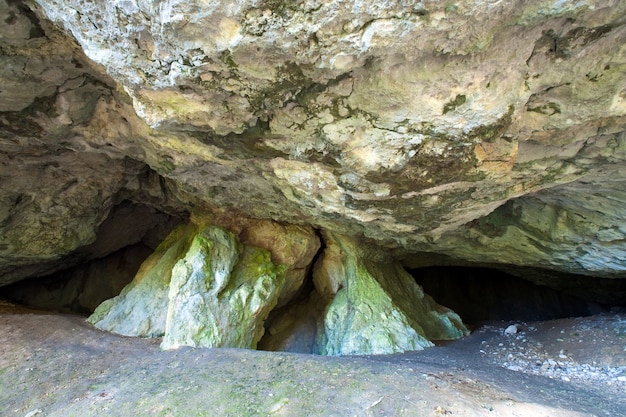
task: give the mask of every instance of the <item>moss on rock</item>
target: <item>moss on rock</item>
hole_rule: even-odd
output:
[[[284,279],[284,267],[273,264],[267,250],[240,244],[232,233],[215,226],[210,226],[196,236],[185,256],[173,268],[170,289],[166,331],[161,345],[165,350],[182,346],[255,348],[264,331],[263,324],[267,316],[276,304]]]
[[[102,303],[88,320],[98,328],[129,336],[156,337],[163,336],[162,348],[168,349],[186,346],[255,348],[264,332],[263,323],[276,304],[285,280],[285,266],[274,264],[268,250],[241,244],[232,233],[220,227],[187,225],[176,229],[143,264],[133,281],[116,297]]]
[[[339,288],[325,313],[324,325],[318,337],[320,353],[329,355],[368,354],[383,354],[424,349],[433,345],[430,340],[454,339],[465,335],[469,332],[456,313],[434,302],[398,263],[386,258],[379,252],[358,244],[349,238],[327,233],[328,249],[337,253],[327,254],[322,261],[322,265],[316,269],[317,275],[316,286],[329,277],[339,281]],[[329,288],[337,288],[337,282],[323,286],[323,292],[327,292]],[[343,276],[337,277],[337,271],[343,271]],[[334,265],[339,260],[342,265]]]

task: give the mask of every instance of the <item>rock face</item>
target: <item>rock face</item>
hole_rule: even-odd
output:
[[[239,243],[270,251],[272,265],[287,264],[276,290],[267,287],[267,302],[295,311],[322,310],[331,298],[332,317],[320,313],[330,335],[361,322],[369,341],[386,339],[366,324],[374,312],[384,312],[406,338],[395,345],[404,350],[417,336],[434,337],[394,295],[409,282],[396,261],[410,267],[444,264],[491,265],[556,288],[567,288],[573,281],[582,293],[596,291],[592,277],[626,278],[626,64],[626,3],[614,0],[458,1],[322,1],[278,2],[269,0],[88,2],[83,0],[0,1],[0,220],[0,285],[51,274],[106,257],[128,246],[164,237],[174,224],[202,218],[235,234]],[[176,288],[203,299],[201,287],[211,288],[191,258],[180,269],[173,266],[187,255],[194,235],[181,229],[177,238],[160,247],[123,293],[123,308],[107,302],[110,323],[127,314],[132,319],[116,331],[145,335],[165,335],[168,306],[178,304],[177,294],[169,294],[172,269],[177,269]],[[315,281],[317,295],[302,294],[319,242],[313,229],[327,233],[330,247],[363,238],[388,254],[390,260],[375,265],[328,249]],[[151,225],[137,210],[126,228],[112,227],[110,221],[121,204],[151,208],[151,220],[165,218],[170,228],[159,235],[137,225]],[[465,330],[445,311],[432,322],[452,333]],[[377,300],[373,311],[345,310],[365,293]],[[197,317],[197,307],[185,304],[168,313],[174,317]],[[597,299],[617,302],[623,292],[604,291]],[[434,310],[438,310],[414,287],[409,293]],[[304,328],[318,328],[319,321],[310,319]],[[327,352],[344,352],[329,341]],[[259,335],[252,330],[251,345]]]
[[[268,250],[240,243],[232,233],[220,227],[188,225],[175,230],[146,261],[133,281],[116,297],[101,304],[89,320],[99,328],[130,336],[163,337],[161,348],[170,349],[186,346],[255,348],[265,332],[264,323],[282,295],[286,305],[295,296],[285,297],[286,272],[301,264],[312,261],[312,256],[293,256],[290,264],[273,264],[272,258],[285,258],[285,246],[275,247],[274,257]],[[326,247],[314,271],[315,292],[308,296],[317,306],[310,302],[286,308],[276,322],[282,331],[273,331],[264,346],[275,349],[330,355],[367,354],[383,354],[416,350],[432,346],[431,340],[455,339],[468,333],[459,316],[434,302],[399,264],[378,251],[338,235],[327,234],[324,240]],[[291,338],[302,339],[301,328],[305,314],[314,320],[304,333],[309,343],[286,343]],[[316,236],[302,239],[308,233],[291,238],[302,243],[301,248],[318,246]],[[255,236],[263,246],[273,246],[266,240],[261,240],[258,223],[254,222],[247,236]],[[263,222],[261,229],[274,229],[279,226]],[[301,316],[294,319],[294,310]]]
[[[172,271],[177,262],[184,256],[193,238],[195,230],[193,226],[181,226],[172,232],[168,237],[142,265],[132,282],[126,286],[118,296],[101,303],[88,320],[98,328],[129,336],[158,337],[165,335],[166,322],[169,299],[168,301],[169,288],[172,277]]]
[[[292,244],[286,251],[284,245],[277,247],[267,240],[259,241],[272,250],[240,243],[233,233],[216,226],[197,226],[190,224],[176,229],[143,264],[134,280],[116,297],[101,304],[89,320],[99,328],[130,336],[163,337],[162,348],[170,349],[182,346],[255,348],[264,333],[264,321],[282,296],[286,304],[298,291],[303,281],[297,278],[288,283],[296,266],[311,263],[314,254],[301,249],[320,247],[318,238],[304,227],[296,228],[290,236]],[[254,222],[246,234],[261,239],[259,229],[267,228],[276,229],[280,225]],[[272,258],[292,260],[289,265],[272,262]]]
[[[365,234],[405,253],[434,252],[474,262],[527,265],[582,274],[623,276],[624,232],[614,221],[622,217],[624,157],[626,34],[624,4],[607,0],[588,0],[574,4],[545,0],[526,3],[485,1],[384,3],[369,1],[351,3],[310,1],[294,3],[251,1],[200,3],[184,1],[153,2],[99,2],[39,0],[40,12],[74,36],[88,57],[100,65],[130,95],[135,112],[154,130],[146,128],[132,142],[144,151],[132,154],[189,193],[219,206],[235,206],[249,215],[338,230],[345,234]]]
[[[125,246],[137,243],[157,224],[169,222],[158,213],[177,216],[185,211],[176,205],[167,203],[168,184],[141,161],[146,151],[134,141],[145,129],[126,98],[118,92],[115,83],[93,64],[73,41],[20,2],[1,0],[0,5],[0,86],[0,235],[0,286],[31,276],[42,276],[97,258],[101,258]],[[135,211],[134,220],[108,226],[118,206],[146,202],[151,208],[143,212]],[[161,241],[167,231],[156,238]]]
[[[325,249],[317,261],[313,273],[314,289],[308,298],[277,312],[268,326],[268,333],[260,345],[265,349],[331,355],[370,354],[385,354],[419,350],[433,346],[432,340],[447,340],[459,338],[469,333],[459,316],[451,310],[436,303],[422,289],[400,264],[378,249],[352,239],[328,232],[324,234]]]
[[[263,322],[277,302],[281,288],[285,281],[283,268],[272,263],[268,251],[248,246],[241,248],[231,233],[216,227],[209,227],[196,236],[184,258],[174,266],[169,291],[169,301],[165,335],[161,346],[165,349],[176,348],[183,345],[189,346],[254,348],[264,333]]]
[[[416,284],[414,279],[397,263],[368,248],[336,235],[329,235],[326,240],[327,247],[316,274],[316,287],[325,295],[330,292],[333,298],[325,312],[323,332],[320,336],[320,353],[331,355],[364,354],[384,354],[420,350],[434,345],[429,340],[446,340],[459,338],[469,333],[458,315],[450,310],[437,304]]]

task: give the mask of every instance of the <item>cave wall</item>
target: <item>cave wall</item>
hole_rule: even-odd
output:
[[[556,288],[576,287],[581,292],[594,291],[597,277],[619,281],[626,277],[626,176],[626,3],[612,0],[557,1],[359,2],[281,2],[246,0],[231,2],[158,1],[90,2],[79,0],[0,0],[0,219],[0,285],[45,277],[106,257],[143,239],[132,228],[146,218],[139,211],[122,222],[127,233],[104,238],[107,222],[124,201],[167,217],[167,223],[210,223],[239,235],[251,221],[267,221],[274,229],[304,227],[377,248],[408,268],[438,264],[488,264]],[[311,266],[302,264],[290,272],[300,280]],[[314,296],[307,305],[319,310]]]
[[[275,3],[243,1],[207,5],[188,2],[123,3],[39,0],[32,12],[18,2],[5,3],[4,13],[14,17],[3,41],[16,50],[41,42],[56,50],[54,58],[39,55],[39,67],[55,67],[57,78],[47,81],[49,92],[30,88],[29,95],[20,97],[15,88],[3,90],[14,105],[10,110],[25,112],[47,96],[49,118],[84,150],[86,142],[111,157],[127,156],[146,164],[175,185],[174,199],[235,208],[249,215],[365,235],[402,254],[419,251],[444,254],[460,259],[525,265],[589,275],[622,276],[624,255],[623,205],[624,125],[626,113],[624,4],[608,0],[586,1],[574,4],[551,1],[489,3],[484,1],[395,3],[359,2],[354,4],[327,2]],[[3,56],[15,67],[18,57],[31,69],[21,52]],[[77,95],[92,103],[75,115]],[[22,82],[17,71],[2,76],[15,86]],[[27,119],[36,129],[51,131],[38,117]],[[82,67],[61,71],[77,55]],[[76,82],[63,87],[69,73]],[[65,251],[77,245],[68,241]],[[80,130],[82,138],[68,132]]]
[[[572,317],[586,316],[608,312],[613,305],[596,302],[590,299],[590,293],[577,296],[545,286],[532,284],[529,280],[514,276],[495,269],[470,267],[440,267],[418,268],[410,271],[420,286],[438,302],[449,307],[459,314],[468,325],[476,327],[486,322],[503,321],[536,321]],[[626,303],[626,298],[619,298]]]

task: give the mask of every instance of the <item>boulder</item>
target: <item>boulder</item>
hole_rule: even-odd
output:
[[[98,328],[129,336],[163,337],[162,349],[173,349],[182,346],[254,348],[264,333],[264,322],[271,310],[275,307],[285,281],[284,272],[286,267],[272,263],[269,251],[240,243],[232,233],[218,226],[189,224],[176,229],[142,265],[134,280],[116,297],[102,303],[88,319]]]
[[[182,346],[255,348],[264,333],[264,321],[276,304],[284,282],[284,268],[273,263],[267,250],[239,244],[232,233],[218,227],[210,226],[195,236],[185,256],[175,264],[169,289],[169,300],[165,333],[161,346],[165,350]]]
[[[351,239],[336,234],[326,233],[325,240],[328,244],[320,266],[316,270],[316,286],[324,285],[321,293],[335,292],[325,311],[323,330],[318,337],[320,353],[328,355],[381,354],[420,350],[433,346],[432,340],[447,340],[459,338],[469,333],[459,316],[451,310],[436,303],[399,264],[366,244],[360,244]],[[332,277],[333,283],[324,283],[328,277]]]

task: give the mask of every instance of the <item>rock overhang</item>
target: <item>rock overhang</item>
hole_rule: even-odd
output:
[[[69,149],[82,161],[87,150],[119,161],[128,158],[148,165],[161,176],[159,187],[140,187],[142,198],[188,211],[232,210],[248,217],[278,220],[367,237],[401,258],[413,253],[444,254],[460,262],[514,265],[596,276],[623,277],[625,254],[623,220],[626,107],[625,6],[606,1],[587,1],[574,4],[550,1],[514,2],[420,2],[415,4],[230,2],[208,5],[185,2],[85,2],[40,0],[34,9],[42,23],[22,3],[5,2],[4,13],[16,17],[3,33],[4,61],[25,60],[24,68],[41,88],[27,87],[24,76],[6,67],[2,78],[30,93],[19,97],[7,91],[3,118],[5,155],[13,155],[16,143],[37,143],[47,149]],[[139,169],[134,168],[91,207],[91,235],[107,212],[93,208],[112,207],[119,188],[134,189]],[[48,18],[77,40],[80,48],[47,22]],[[91,241],[90,236],[63,248],[63,254]],[[42,42],[58,54],[35,55]],[[67,216],[60,211],[54,219],[61,224]],[[18,118],[30,125],[16,130]],[[7,198],[6,206],[15,207],[15,199]],[[7,173],[13,164],[5,157]]]

